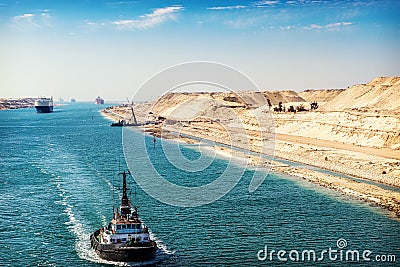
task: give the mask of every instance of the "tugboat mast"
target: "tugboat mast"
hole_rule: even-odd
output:
[[[126,171],[122,172],[124,173],[119,173],[123,175],[123,193],[121,201],[121,206],[120,208],[121,212],[121,216],[126,217],[131,214],[131,205],[129,200],[127,196],[126,176]]]

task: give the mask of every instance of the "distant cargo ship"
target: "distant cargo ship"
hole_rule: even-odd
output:
[[[52,96],[51,98],[39,97],[41,98],[36,99],[34,103],[35,108],[38,113],[48,113],[53,112],[53,100]]]
[[[99,96],[95,99],[95,103],[98,104],[104,104],[104,99],[103,99]]]

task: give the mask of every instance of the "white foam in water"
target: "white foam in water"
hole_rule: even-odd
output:
[[[60,183],[57,183],[56,187],[60,190],[60,194],[63,198],[59,203],[65,207],[64,212],[68,216],[69,220],[66,224],[68,228],[74,235],[76,239],[75,248],[78,255],[81,259],[88,260],[93,262],[113,265],[122,266],[139,266],[155,264],[168,259],[176,252],[168,250],[167,246],[152,233],[150,231],[150,236],[152,240],[156,241],[158,249],[157,250],[155,259],[150,261],[138,262],[118,262],[108,261],[100,258],[95,251],[91,248],[90,241],[90,233],[88,229],[85,229],[84,224],[78,220],[73,212],[73,206],[67,202],[69,196],[66,196],[66,190],[62,188]]]
[[[89,233],[86,238],[82,238],[77,241],[76,248],[79,256],[83,259],[92,261],[97,263],[101,263],[120,266],[142,266],[155,264],[168,259],[176,252],[174,251],[170,251],[165,244],[163,244],[161,240],[159,240],[150,232],[151,239],[157,242],[157,246],[158,248],[156,254],[156,258],[150,261],[136,262],[119,262],[109,261],[102,259],[96,254],[94,250],[90,248]],[[79,253],[84,252],[86,253]]]

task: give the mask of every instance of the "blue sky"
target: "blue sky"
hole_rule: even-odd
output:
[[[324,1],[320,0],[220,1],[92,1],[55,1],[51,0],[10,1],[0,0],[0,97],[16,97],[46,95],[68,99],[72,97],[82,100],[92,100],[99,94],[107,100],[130,98],[143,82],[152,75],[169,66],[190,61],[213,61],[229,65],[241,71],[253,79],[262,90],[291,89],[298,91],[310,88],[345,88],[350,85],[367,82],[375,77],[400,75],[400,1]],[[147,98],[152,98],[162,91],[154,87],[154,92],[149,92]]]

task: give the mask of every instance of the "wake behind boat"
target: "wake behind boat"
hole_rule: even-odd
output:
[[[148,227],[142,223],[137,212],[138,207],[134,205],[133,212],[130,200],[127,196],[126,175],[125,170],[122,174],[123,178],[123,194],[120,207],[120,213],[117,208],[114,213],[113,218],[106,228],[104,227],[97,230],[90,236],[91,242],[91,246],[102,259],[113,261],[130,262],[147,261],[155,258],[157,246],[155,241],[151,240],[150,237]]]

